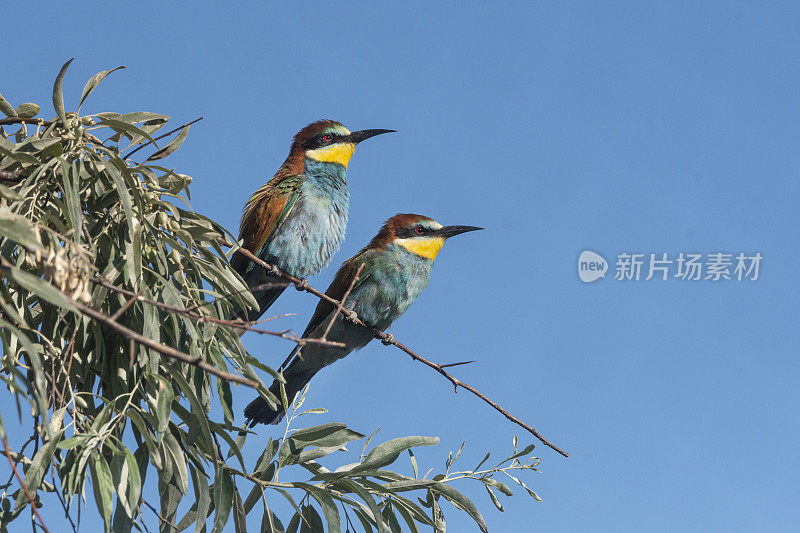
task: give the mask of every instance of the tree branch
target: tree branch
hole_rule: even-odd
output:
[[[385,345],[393,345],[403,351],[413,359],[433,369],[453,384],[456,392],[460,386],[473,394],[502,414],[509,420],[526,430],[544,444],[565,457],[570,456],[567,452],[550,442],[535,429],[515,416],[474,387],[454,377],[444,369],[447,365],[441,365],[433,362],[418,354],[395,339],[393,335],[384,332],[362,321],[354,312],[350,311],[348,316],[352,322],[368,329]],[[270,275],[282,278],[293,283],[298,290],[307,292],[338,307],[342,305],[339,301],[321,292],[308,284],[307,280],[295,277],[283,272],[274,265],[268,264],[249,251],[225,240],[220,238],[219,243],[232,248],[266,270]]]
[[[11,456],[11,451],[6,438],[3,434],[1,437],[5,450],[5,454],[8,459],[14,474],[21,486],[28,500],[32,510],[32,512],[39,521],[39,525],[45,533],[49,533],[49,529],[47,528],[36,507],[35,502],[17,469],[16,465]]]
[[[224,380],[249,386],[256,389],[260,383],[238,375],[222,371],[203,360],[201,356],[193,356],[166,345],[154,341],[120,324],[104,313],[82,303],[76,300],[53,285],[52,287],[60,293],[64,299],[82,314],[101,322],[132,340],[150,348],[162,354],[195,366],[206,372]],[[0,265],[7,268],[18,268],[0,256]],[[131,296],[138,293],[130,293]]]
[[[36,124],[40,126],[44,126],[53,124],[53,122],[45,120],[41,118],[10,117],[8,118],[0,119],[0,126],[5,125],[19,124],[28,123],[32,123]]]
[[[140,301],[167,311],[178,314],[199,322],[209,322],[231,327],[238,330],[249,331],[279,337],[296,343],[300,345],[311,344],[322,344],[337,347],[345,347],[344,343],[332,341],[328,341],[324,339],[300,338],[286,330],[282,331],[274,331],[256,328],[239,321],[222,319],[201,315],[179,307],[173,306],[147,298],[141,294],[114,285],[101,278],[92,278],[91,281],[109,289],[131,298],[109,318],[115,320],[136,301]]]
[[[238,383],[255,388],[259,386],[257,382],[241,376],[222,371],[203,360],[201,356],[192,356],[168,346],[154,341],[118,323],[105,314],[64,295],[72,305],[78,309],[81,313],[107,325],[132,340],[170,357],[195,366],[208,373],[216,376],[226,381]]]
[[[9,182],[20,181],[23,177],[23,171],[16,171],[0,170],[0,181],[5,181]]]

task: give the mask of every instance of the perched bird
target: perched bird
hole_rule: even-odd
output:
[[[308,125],[296,134],[287,158],[271,180],[257,190],[247,202],[241,219],[239,239],[243,241],[243,247],[265,261],[296,277],[302,278],[319,273],[329,262],[333,254],[338,250],[345,233],[349,208],[349,193],[346,177],[346,169],[358,143],[373,136],[394,131],[385,129],[373,129],[351,132],[338,122],[330,120],[321,120]],[[248,322],[256,321],[272,304],[288,285],[284,280],[267,275],[266,271],[241,254],[236,254],[230,263],[251,289],[260,308],[247,311],[239,309],[234,314]]]
[[[388,220],[367,246],[343,263],[325,294],[340,301],[353,283],[353,287],[344,304],[344,308],[355,312],[362,321],[380,330],[385,330],[406,311],[428,284],[434,260],[448,237],[483,228],[468,226],[444,226],[427,217],[413,214],[398,214]],[[340,313],[336,315],[336,307],[325,301],[320,301],[303,335],[307,338],[320,338],[345,343],[344,349],[322,344],[307,344],[301,349],[297,346],[286,361],[292,360],[283,371],[286,397],[290,400],[323,368],[368,344],[374,336],[369,330],[348,320]],[[272,408],[261,396],[248,405],[244,413],[250,428],[258,423],[275,424],[284,416],[282,407]],[[280,399],[280,383],[276,380],[269,389]]]

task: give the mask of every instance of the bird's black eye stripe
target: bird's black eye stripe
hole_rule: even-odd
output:
[[[409,228],[402,228],[395,231],[397,238],[407,238],[426,235],[430,233],[429,229],[422,226],[417,226]]]
[[[304,141],[303,146],[302,144],[303,149],[308,150],[315,149],[330,143],[334,142],[340,136],[334,133],[322,133]]]

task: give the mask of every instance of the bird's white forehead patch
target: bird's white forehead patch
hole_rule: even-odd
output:
[[[352,132],[342,125],[334,125],[326,130],[326,131],[340,135],[348,135]]]
[[[443,226],[439,223],[434,220],[430,220],[432,221],[425,221],[427,222],[427,226],[436,230],[441,229]]]

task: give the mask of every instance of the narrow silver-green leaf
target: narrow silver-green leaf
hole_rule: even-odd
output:
[[[13,105],[11,105],[0,93],[0,110],[8,117],[16,117],[17,113]]]
[[[171,386],[165,386],[160,391],[157,398],[156,415],[158,423],[157,431],[158,439],[162,440],[167,430],[170,420],[170,415],[172,408],[172,404],[174,397],[174,392]]]
[[[396,504],[394,507],[400,514],[403,518],[408,528],[411,533],[419,533],[419,529],[412,515],[407,507],[402,504]]]
[[[42,482],[44,475],[50,467],[51,462],[58,443],[63,435],[64,430],[61,430],[55,438],[43,445],[33,457],[25,475],[24,480],[25,485],[31,494],[35,494],[38,490]],[[23,491],[20,491],[14,506],[15,512],[28,503],[28,499]]]
[[[80,111],[81,106],[92,91],[111,73],[118,70],[127,68],[124,66],[120,66],[113,69],[105,70],[96,74],[89,79],[83,89],[78,106],[78,111]]]
[[[395,461],[398,457],[400,453],[412,447],[419,446],[431,446],[439,443],[439,437],[413,436],[410,436],[393,439],[377,446],[370,451],[361,465],[352,470],[357,471],[369,470],[383,467]]]
[[[500,512],[504,512],[504,508],[502,504],[501,504],[489,485],[485,485],[485,487],[490,498],[492,502],[495,506]]]
[[[80,192],[80,173],[76,161],[69,164],[64,161],[60,161],[61,172],[62,176],[62,198],[66,204],[68,217],[71,227],[74,231],[74,239],[80,242],[82,236],[83,212],[81,205]]]
[[[102,454],[97,453],[92,455],[90,465],[90,469],[95,500],[98,509],[105,523],[106,530],[110,530],[111,522],[113,515],[113,478],[109,466]]]
[[[100,118],[100,124],[108,127],[118,132],[123,132],[132,135],[138,135],[143,137],[152,142],[157,148],[157,144],[153,138],[146,132],[130,123],[115,119],[107,118]]]
[[[32,118],[36,116],[39,112],[41,107],[36,104],[27,102],[29,103],[23,103],[18,106],[15,111],[18,116],[24,118]]]
[[[512,455],[507,458],[500,463],[501,464],[519,457],[525,456],[531,453],[535,448],[535,444],[530,444],[521,451],[516,452]],[[515,451],[517,446],[515,439],[514,443]]]
[[[429,488],[431,490],[444,496],[449,501],[461,509],[469,514],[478,525],[483,533],[487,533],[488,527],[477,507],[474,503],[461,493],[454,488],[444,483],[439,483]]]
[[[13,213],[7,208],[0,207],[0,234],[9,239],[18,243],[27,248],[34,250],[41,249],[42,246],[40,241],[38,232],[34,224],[27,217]]]
[[[142,486],[142,481],[138,465],[134,455],[127,447],[124,448],[125,456],[125,460],[128,466],[128,491],[127,498],[129,509],[137,509],[139,505],[140,501]],[[122,494],[120,497],[124,497]]]
[[[0,197],[10,200],[20,200],[24,197],[9,187],[0,183]]]
[[[70,63],[74,60],[74,56],[63,65],[55,81],[53,89],[53,104],[57,115],[62,124],[66,124],[67,121],[65,112],[63,96],[63,80]]]
[[[2,270],[21,286],[27,290],[35,294],[44,300],[60,308],[77,312],[73,304],[69,302],[63,294],[51,284],[38,277],[27,272],[23,271],[16,267],[3,267]]]
[[[298,486],[304,489],[319,503],[325,517],[328,527],[328,533],[340,533],[341,521],[337,507],[333,499],[327,491],[309,484],[301,483],[297,483]]]
[[[246,514],[244,510],[242,499],[238,491],[234,486],[234,492],[233,519],[235,533],[246,533]]]
[[[59,449],[68,450],[73,448],[81,444],[87,440],[88,435],[80,435],[78,436],[72,437],[64,440],[58,443],[57,446]]]
[[[231,512],[234,498],[233,493],[234,489],[232,477],[224,468],[218,468],[214,486],[214,495],[215,513],[213,533],[223,531]]]
[[[147,158],[146,161],[152,161],[162,159],[170,155],[179,149],[187,137],[189,132],[190,126],[185,126],[180,131],[178,135],[170,143]]]
[[[498,489],[502,493],[507,496],[513,496],[513,493],[507,484],[488,477],[485,477],[480,479],[486,484]]]
[[[275,514],[265,505],[261,525],[261,533],[285,533],[285,530],[282,524]]]

